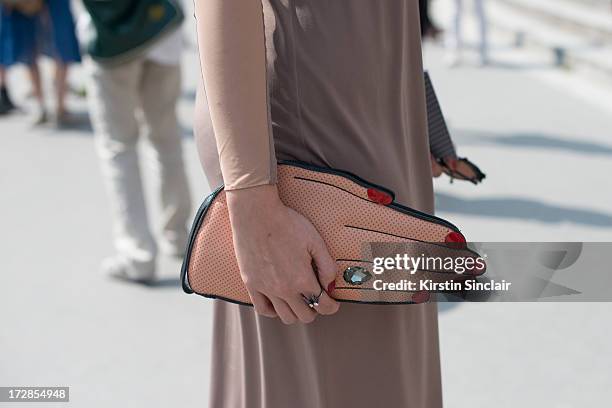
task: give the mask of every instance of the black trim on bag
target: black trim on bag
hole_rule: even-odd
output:
[[[191,228],[185,255],[181,269],[180,278],[184,292],[190,294],[194,293],[189,283],[188,273],[187,273],[194,243],[201,224],[204,219],[210,205],[221,191],[222,191],[225,186],[221,185],[208,195],[198,210]]]
[[[369,182],[358,176],[348,171],[321,167],[303,162],[290,160],[284,160],[277,162],[282,165],[288,165],[318,172],[342,176],[349,179],[361,186],[367,188],[372,188],[388,193],[392,198],[392,203],[386,206],[404,213],[411,215],[421,219],[445,226],[456,232],[460,232],[460,230],[453,224],[446,220],[436,216],[429,214],[420,211],[400,204],[395,201],[395,193],[391,190],[385,187]]]

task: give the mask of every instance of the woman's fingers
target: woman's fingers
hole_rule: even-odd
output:
[[[441,175],[443,171],[441,167],[433,156],[430,156],[432,171],[432,176],[435,178],[439,177]]]
[[[295,268],[300,272],[296,275],[295,280],[281,290],[272,293],[275,295],[270,297],[272,301],[276,311],[283,322],[289,324],[298,321],[304,323],[311,323],[316,317],[317,311],[309,306],[305,298],[316,297],[321,292],[321,288],[310,262],[309,262],[301,268]],[[281,310],[277,309],[277,302],[280,306]],[[285,307],[289,308],[290,316]]]
[[[455,158],[448,156],[443,159],[445,163],[451,170],[456,171],[457,171],[457,168],[458,162]]]
[[[330,297],[326,291],[323,291],[319,299],[319,305],[315,307],[316,312],[322,315],[328,315],[335,314],[339,309],[339,303]]]
[[[328,289],[322,289],[321,282],[317,281],[316,277],[313,270],[312,279],[310,279],[300,286],[300,296],[293,298],[299,300],[299,306],[303,306],[313,312],[324,315],[330,315],[336,313],[339,308],[339,303],[329,296],[329,294],[325,291]],[[335,280],[336,263],[332,259],[334,274],[332,279],[330,282],[329,274],[323,278],[319,275],[319,280],[331,283]],[[318,298],[317,304],[313,308],[309,308],[307,300],[303,297],[310,298]],[[293,306],[293,301],[289,303]],[[293,309],[296,311],[297,307]]]
[[[292,310],[285,300],[274,296],[270,296],[269,298],[277,314],[284,324],[292,324],[296,323],[298,319]]]
[[[311,255],[317,269],[318,279],[321,286],[326,289],[330,286],[331,283],[335,281],[338,268],[337,264],[331,256],[323,239],[317,234],[317,236],[313,241],[311,247]]]
[[[310,323],[314,321],[316,317],[316,311],[308,306],[306,302],[301,295],[299,295],[287,300],[287,301],[293,312],[302,323]]]
[[[259,292],[253,291],[249,291],[249,294],[256,311],[259,314],[267,317],[274,318],[279,317],[275,310],[270,300],[266,296]]]

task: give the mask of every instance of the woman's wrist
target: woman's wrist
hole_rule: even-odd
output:
[[[226,191],[227,203],[230,214],[235,214],[238,212],[245,212],[249,213],[255,210],[260,210],[259,211],[280,205],[282,203],[279,197],[277,186],[274,184],[268,184],[248,188]]]

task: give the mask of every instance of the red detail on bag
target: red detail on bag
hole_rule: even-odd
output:
[[[446,243],[466,243],[466,239],[465,238],[461,233],[457,232],[451,232],[446,235],[445,240]]]
[[[372,201],[382,205],[388,205],[392,203],[393,199],[391,195],[385,192],[380,191],[373,188],[368,188],[367,191],[368,198]]]

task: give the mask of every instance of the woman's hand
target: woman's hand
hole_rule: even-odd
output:
[[[436,159],[433,155],[430,155],[430,160],[432,172],[432,176],[437,179],[443,172],[442,168],[438,163]]]
[[[312,322],[316,317],[317,312],[321,314],[332,314],[338,311],[339,304],[326,293],[327,288],[335,279],[337,267],[321,237],[309,220],[282,204],[275,185],[265,185],[244,189],[228,191],[226,193],[233,233],[234,246],[241,274],[256,310],[259,314],[270,317],[280,317],[284,323],[291,324],[300,321],[306,323]],[[324,288],[315,311],[308,306],[302,296],[318,295],[322,288]],[[316,265],[317,272],[312,268]]]

